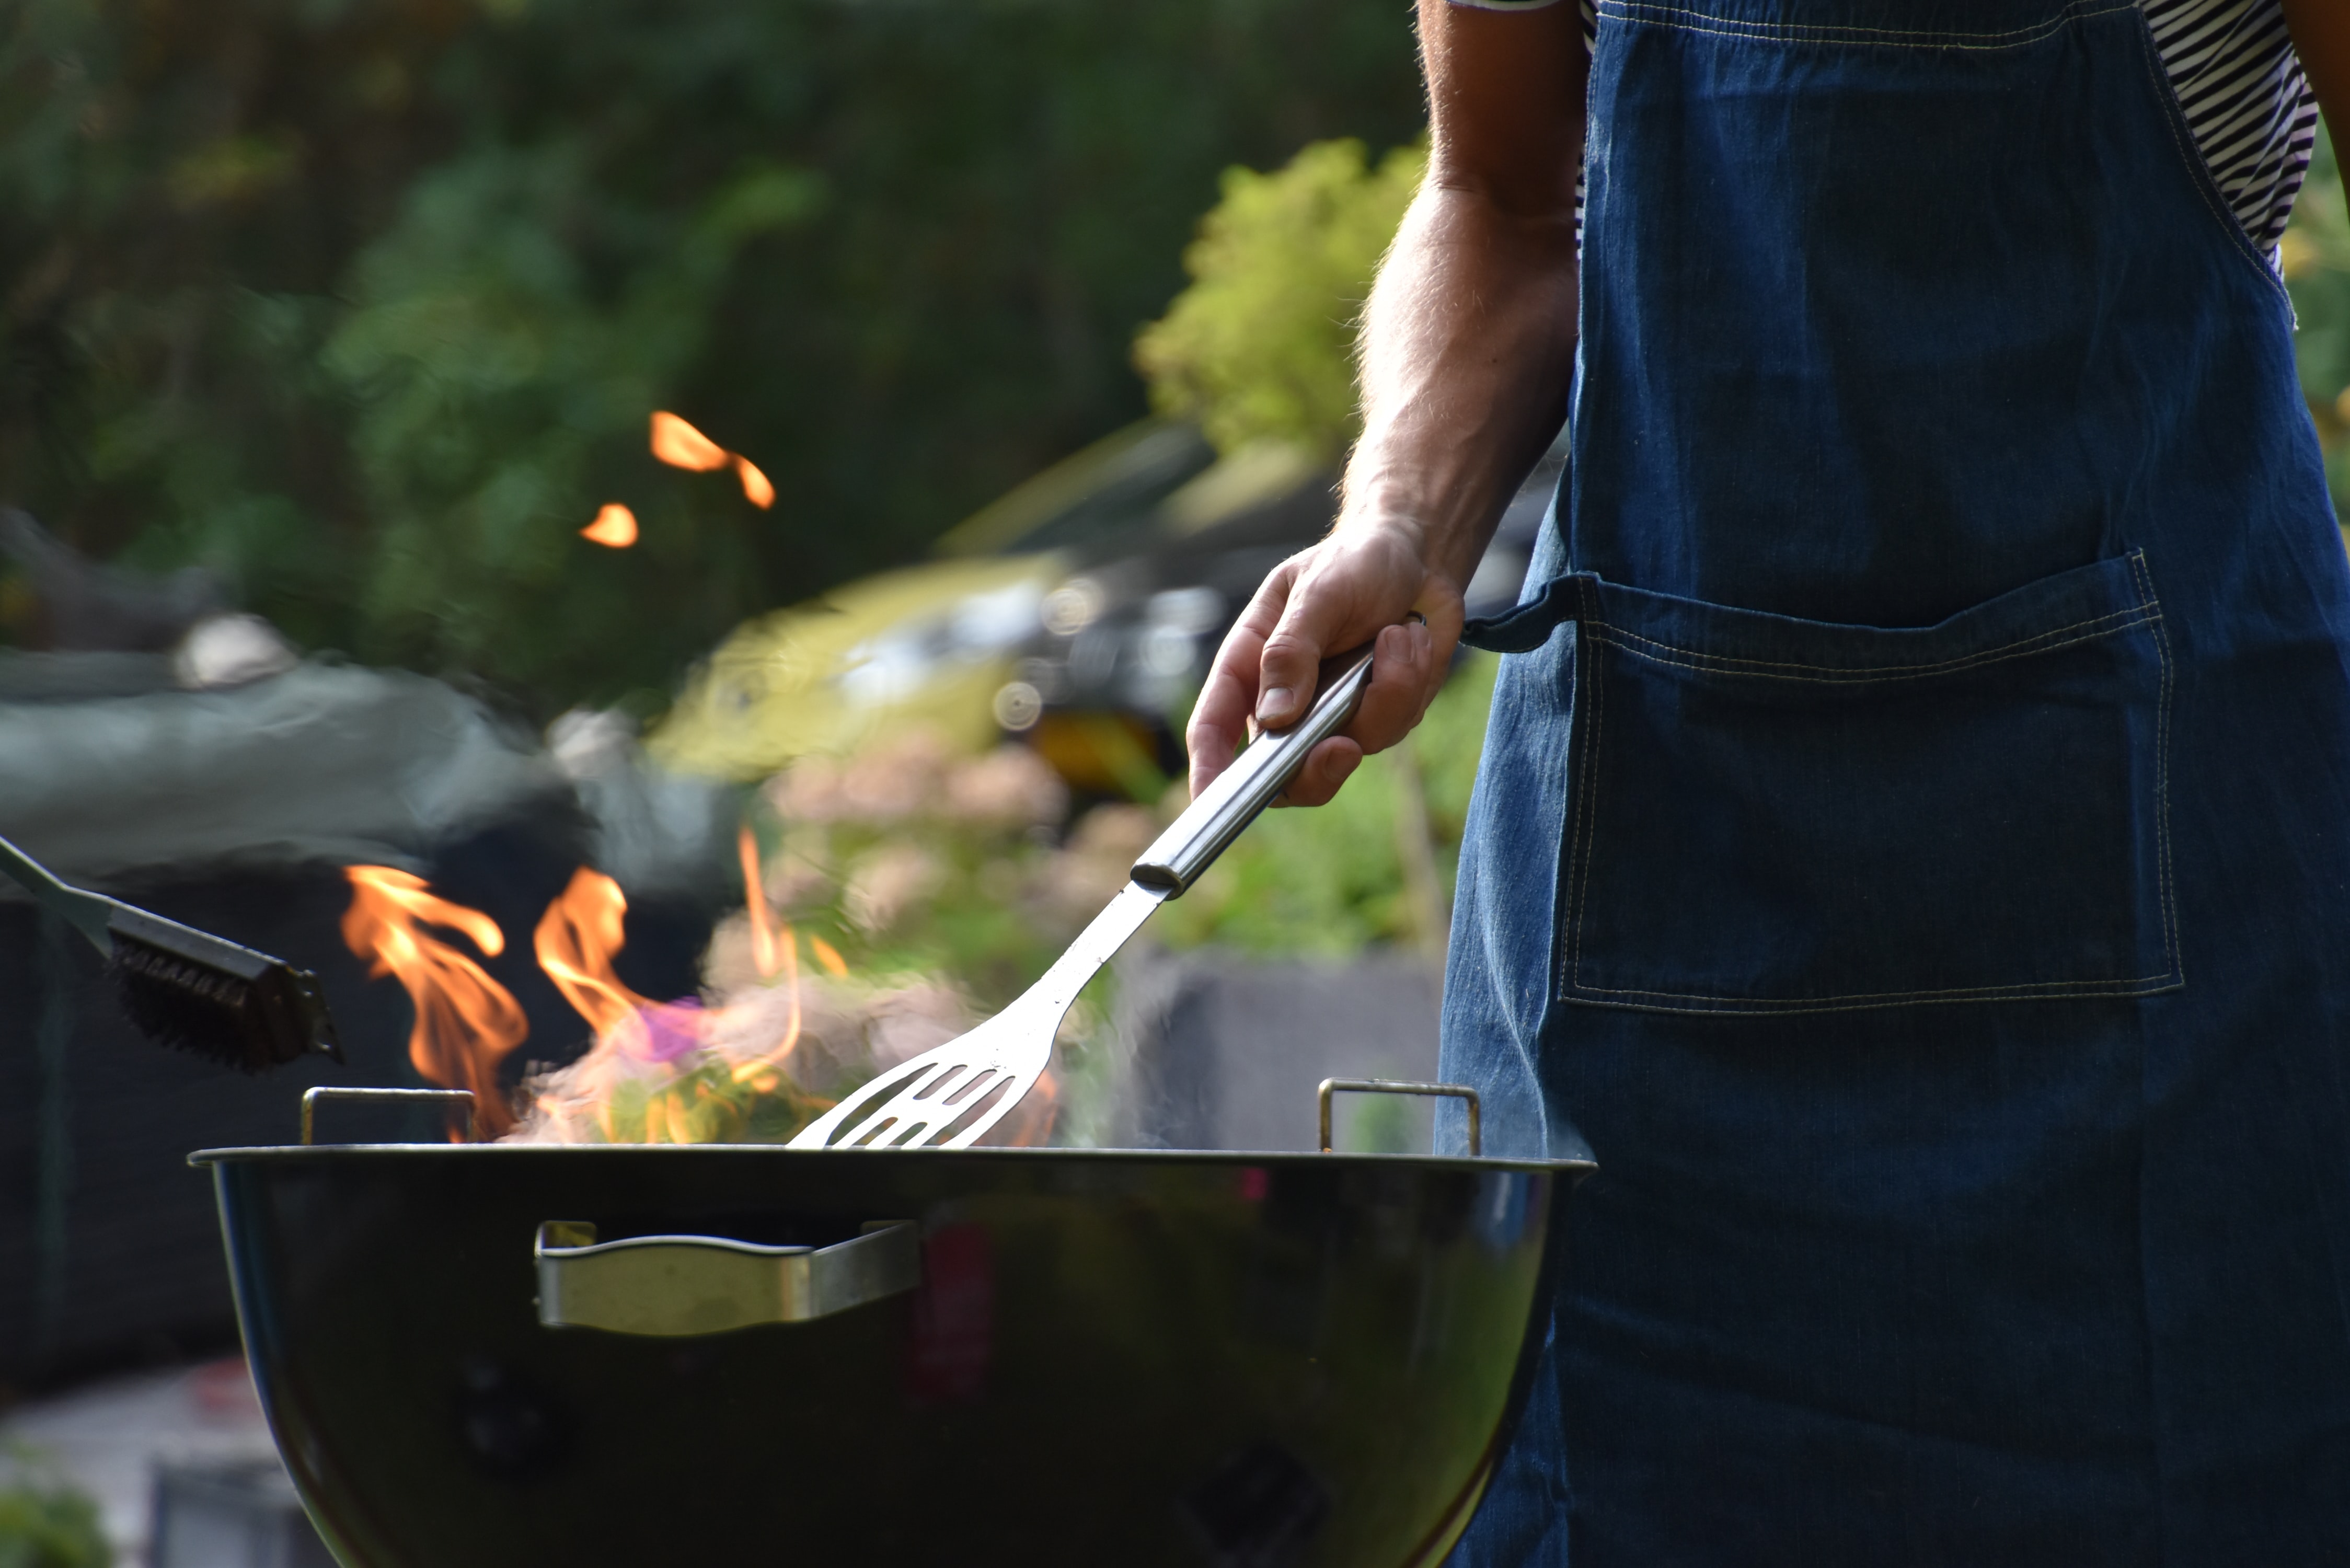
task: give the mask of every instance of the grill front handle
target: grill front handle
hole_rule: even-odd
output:
[[[647,1336],[691,1338],[764,1324],[800,1323],[831,1315],[915,1289],[921,1277],[919,1228],[910,1220],[868,1222],[859,1237],[828,1247],[767,1246],[705,1235],[656,1235],[598,1243],[595,1225],[582,1221],[548,1221],[539,1226],[534,1249],[538,1285],[537,1314],[543,1326]]]

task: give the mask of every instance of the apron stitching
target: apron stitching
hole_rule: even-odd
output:
[[[2166,955],[2170,973],[2183,982],[2183,966],[2178,949],[2178,936],[2168,834],[2168,731],[2174,670],[2166,631],[2158,614],[2153,618],[2161,670],[2161,681],[2158,710],[2156,814],[2158,860],[2164,920]],[[2127,558],[2149,604],[2157,598],[2142,550],[2132,550]]]
[[[1643,997],[1713,1005],[1679,1011],[1788,1013],[1856,1011],[1890,1002],[2141,994],[2184,985],[2177,948],[2177,927],[2168,828],[2168,725],[2173,668],[2162,613],[2140,549],[2126,557],[2143,597],[2139,605],[1945,664],[1885,668],[1931,672],[2012,659],[2108,637],[2144,625],[2154,628],[2160,674],[2157,711],[2156,837],[2166,969],[2158,974],[2110,981],[2060,981],[1839,995],[1822,998],[1753,998],[1736,995],[1586,985],[1580,978],[1580,944],[1596,834],[1599,750],[1607,681],[1601,659],[1595,648],[1591,680],[1581,683],[1591,694],[1591,730],[1583,748],[1571,902],[1573,929],[1565,988],[1566,998]],[[1641,638],[1596,618],[1594,578],[1579,574],[1575,580],[1584,605],[1581,628],[1603,633],[1591,640],[1652,661],[1705,669],[1630,647],[1616,639],[1624,637],[1676,653],[1693,652]],[[1749,678],[1792,680],[1814,684],[1870,683],[1920,676],[1883,677],[1860,674],[1850,682],[1817,676],[1752,675]],[[2105,630],[2034,649],[2030,644],[2123,617],[2136,618]],[[1771,668],[1825,669],[1801,665]]]
[[[2156,94],[2158,111],[2199,199],[2219,223],[2234,253],[2252,264],[2271,293],[2293,311],[2291,297],[2277,272],[2260,253],[2217,190],[2211,172],[2199,148],[2189,147],[2181,133],[2182,114],[2178,108],[2178,98],[2154,45],[2151,31],[2140,16],[2140,25],[2133,30],[2141,64]]]
[[[1872,1011],[1889,1006],[1918,1003],[2082,999],[2095,997],[2123,998],[2159,993],[2183,987],[2183,978],[2171,974],[2130,981],[2106,981],[2045,982],[2000,988],[1914,992],[1817,999],[1751,999],[1728,996],[1608,990],[1577,985],[1560,1000],[1631,1010],[1715,1014],[1795,1014]],[[1609,1000],[1615,997],[1657,996],[1672,1001],[1714,1003],[1707,1006],[1681,1006]]]
[[[1681,7],[1645,4],[1638,0],[1601,0],[1597,13],[1621,21],[1748,41],[1798,43],[1846,43],[1866,47],[1989,51],[2011,49],[2043,41],[2076,22],[2137,8],[2137,0],[2091,10],[2070,6],[2055,19],[2026,27],[1994,33],[1938,33],[1929,31],[1809,26],[1797,24],[1743,22]],[[1681,16],[1711,26],[1698,26]]]
[[[1925,664],[1842,667],[1752,659],[1712,654],[1649,639],[1605,620],[1586,619],[1586,626],[1685,658],[1672,660],[1632,647],[1626,651],[1663,663],[1704,662],[1693,666],[1736,665],[1746,669],[1713,672],[1830,683],[1867,683],[1920,678],[2042,653],[2112,636],[2159,618],[2158,606],[2144,604],[1951,659]],[[2096,632],[2068,638],[2064,635],[2123,618],[2133,618]],[[1814,671],[1809,675],[1780,675],[1783,670]]]
[[[1585,915],[1585,900],[1591,862],[1597,788],[1597,758],[1606,686],[1604,655],[1595,641],[1592,658],[1592,679],[1586,684],[1591,693],[1592,724],[1583,757],[1584,788],[1576,807],[1581,815],[1582,841],[1578,847],[1574,901],[1574,930],[1570,946],[1569,990],[1583,989],[1580,980],[1580,940]],[[1580,595],[1586,602],[1586,614],[1596,610],[1591,578],[1578,578]]]
[[[1864,1002],[1905,998],[1984,996],[1993,994],[2072,993],[2085,992],[2106,992],[2172,981],[2177,976],[2167,971],[2152,975],[2105,981],[2071,980],[1864,993],[1843,993],[1819,998],[1785,998],[1747,997],[1727,992],[1682,992],[1644,988],[1584,986],[1580,988],[1602,995],[1647,996],[1728,1003],[1734,1009],[1771,1009],[1803,1008],[1824,1002]]]
[[[2000,662],[2033,657],[2108,638],[2159,620],[2159,614],[2143,614],[2121,625],[2061,641],[2033,646],[2012,645],[2012,650],[1996,650],[1944,664],[1907,670],[1896,666],[1887,673],[1858,670],[1849,673],[1787,674],[1768,668],[1733,670],[1716,668],[1724,661],[1716,657],[1652,643],[1650,647],[1665,649],[1661,653],[1627,646],[1624,651],[1650,661],[1727,677],[1834,685],[1881,684],[1929,679],[1946,674],[1961,673]],[[1602,634],[1601,640],[1615,642],[1618,635],[1645,641],[1606,622],[1586,623]],[[1820,669],[1825,667],[1794,666],[1797,669]],[[1666,657],[1678,652],[1683,658]]]

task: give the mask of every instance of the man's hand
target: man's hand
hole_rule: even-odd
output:
[[[1317,663],[1376,641],[1372,681],[1347,731],[1318,744],[1284,798],[1298,805],[1326,803],[1367,753],[1396,743],[1421,717],[1447,671],[1463,621],[1462,589],[1510,496],[1561,424],[1572,374],[1576,286],[1574,197],[1581,157],[1588,63],[1573,0],[1529,10],[1498,11],[1420,0],[1420,41],[1431,106],[1430,167],[1372,292],[1362,335],[1363,436],[1348,462],[1339,517],[1329,538],[1282,564],[1265,582],[1220,649],[1189,727],[1191,784],[1195,794],[1228,766],[1251,719],[1277,731],[1305,716],[1317,688]]]
[[[1193,713],[1189,734],[1193,794],[1230,764],[1253,713],[1261,727],[1282,730],[1303,717],[1313,701],[1320,661],[1376,641],[1372,680],[1347,732],[1318,744],[1284,794],[1287,804],[1312,805],[1326,803],[1367,753],[1391,746],[1418,723],[1442,680],[1463,621],[1461,587],[1422,562],[1415,532],[1406,526],[1371,524],[1340,533],[1286,560],[1269,576],[1221,647]]]

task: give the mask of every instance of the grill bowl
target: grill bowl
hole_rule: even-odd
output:
[[[347,1568],[455,1568],[787,1560],[818,1563],[1406,1568],[1440,1562],[1479,1500],[1530,1375],[1566,1201],[1586,1165],[1472,1158],[1045,1150],[827,1152],[775,1148],[397,1145],[210,1150],[192,1158],[213,1170],[247,1355],[281,1450],[309,1511]],[[920,1284],[824,1317],[670,1338],[542,1324],[534,1244],[547,1221],[588,1221],[600,1241],[679,1233],[770,1245],[831,1246],[881,1220],[920,1227]]]

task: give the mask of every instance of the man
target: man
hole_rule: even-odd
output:
[[[1590,52],[1572,5],[1421,0],[1432,161],[1366,317],[1363,433],[1332,535],[1276,571],[1222,648],[1191,728],[1195,786],[1225,766],[1250,717],[1276,729],[1305,711],[1319,658],[1377,639],[1377,675],[1347,738],[1324,742],[1290,796],[1311,805],[1418,721],[1462,633],[1461,589],[1509,492],[1565,417],[1570,470],[1519,611],[1471,634],[1506,650],[1461,872],[1445,1012],[1445,1075],[1479,1085],[1498,1152],[1593,1152],[1601,1168],[1575,1201],[1552,1338],[1517,1441],[1453,1561],[1478,1568],[1698,1564],[2309,1564],[2350,1562],[2350,585],[2291,354],[2292,317],[2272,254],[2308,152],[2308,95],[2350,110],[2350,4],[2313,0],[1599,0]]]

